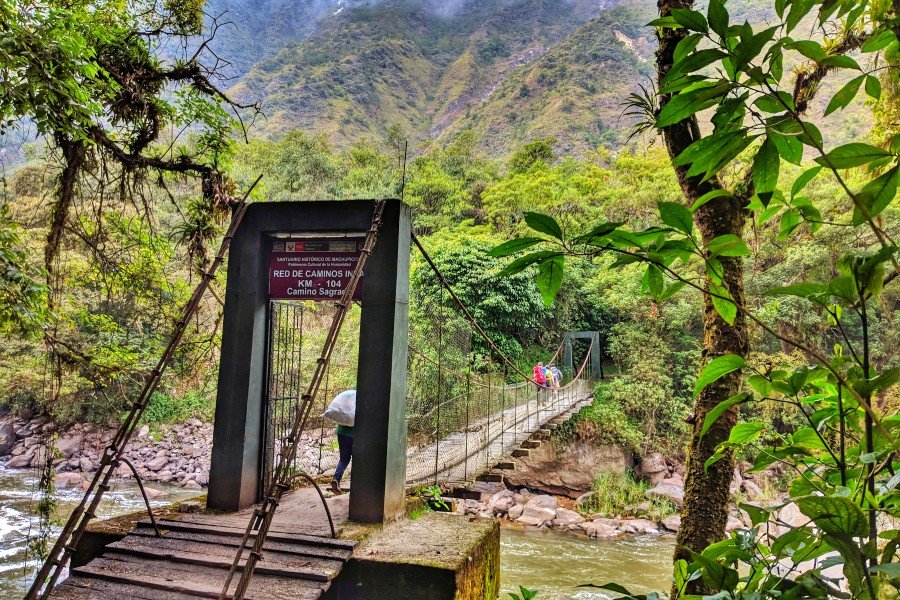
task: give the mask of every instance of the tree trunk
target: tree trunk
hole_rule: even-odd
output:
[[[719,443],[726,439],[737,420],[737,409],[733,408],[725,413],[701,439],[700,432],[706,414],[721,401],[737,393],[741,383],[741,372],[735,372],[706,387],[695,402],[693,433],[689,448],[682,524],[678,534],[674,559],[691,559],[691,552],[700,552],[709,545],[724,538],[734,461],[730,455],[705,470],[704,465]],[[737,316],[733,324],[729,324],[717,313],[708,294],[704,296],[704,333],[703,348],[704,362],[725,354],[734,354],[745,357],[750,349],[744,315],[743,263],[741,258],[722,257],[723,282],[737,305]],[[720,197],[704,205],[693,215],[704,244],[719,236],[727,234],[742,236],[747,216],[743,200],[733,197]],[[701,136],[697,120],[693,117],[662,130],[669,155],[673,159]],[[662,29],[659,34],[657,61],[658,78],[662,79],[672,66],[675,46],[685,36],[685,30]],[[686,201],[689,205],[706,193],[722,187],[715,178],[704,182],[699,177],[687,178],[687,167],[674,167]],[[667,16],[673,8],[691,8],[694,3],[688,0],[658,0],[659,15]],[[702,593],[702,581],[694,581],[687,593]],[[671,97],[663,94],[659,100],[664,107]]]

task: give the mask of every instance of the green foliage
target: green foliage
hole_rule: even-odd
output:
[[[39,272],[28,262],[19,228],[9,220],[8,210],[6,206],[0,205],[0,333],[18,333],[25,336],[36,334],[48,318],[46,303],[46,286],[38,280]]]
[[[195,417],[209,423],[212,419],[214,408],[214,397],[203,390],[192,390],[179,397],[175,397],[165,394],[157,393],[152,396],[144,414],[144,421],[151,423],[165,423],[170,424],[183,422]]]
[[[651,508],[643,513],[649,517],[657,520],[677,512],[676,508],[667,500],[655,497],[648,501],[644,493],[651,487],[647,483],[634,479],[631,473],[601,473],[595,478],[590,499],[579,509],[585,514],[600,514],[610,517],[622,515],[633,514],[636,506],[648,502]]]
[[[542,305],[540,297],[527,275],[511,278],[499,277],[497,264],[489,255],[490,243],[469,237],[463,244],[461,239],[452,237],[445,239],[432,249],[435,261],[451,287],[504,354],[515,359],[521,354],[523,346],[538,343],[551,315]],[[414,329],[417,322],[437,318],[435,312],[441,301],[441,287],[429,266],[422,264],[414,268],[411,276],[413,313],[411,319]],[[491,350],[476,336],[476,353],[487,356]],[[444,294],[444,302],[452,308],[452,300]],[[455,309],[449,308],[445,314],[451,315]]]
[[[520,585],[518,594],[514,593],[509,594],[511,600],[533,600],[537,595],[537,591],[528,589]]]
[[[556,143],[556,139],[540,139],[529,142],[514,152],[509,160],[509,171],[513,174],[518,174],[525,173],[539,164],[548,165],[554,162],[555,158],[553,148]]]

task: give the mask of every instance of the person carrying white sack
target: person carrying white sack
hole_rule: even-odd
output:
[[[356,389],[351,389],[342,392],[335,397],[325,412],[323,416],[337,423],[337,435],[339,451],[339,460],[331,484],[331,491],[337,495],[341,495],[340,483],[344,473],[352,458],[354,435],[356,400]]]

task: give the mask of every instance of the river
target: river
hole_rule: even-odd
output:
[[[673,539],[654,536],[642,536],[613,541],[591,540],[583,536],[556,532],[524,532],[503,528],[501,536],[501,599],[508,600],[510,591],[517,591],[519,585],[539,590],[538,600],[550,600],[559,595],[566,595],[575,600],[607,599],[614,596],[601,590],[576,587],[581,584],[615,582],[623,584],[635,591],[644,592],[667,589],[671,570],[670,562],[673,545]],[[34,567],[33,559],[26,565],[27,540],[37,532],[38,521],[35,515],[37,476],[35,471],[0,468],[0,598],[20,598],[29,585]],[[144,509],[137,485],[130,481],[115,483],[105,495],[99,510],[100,517],[109,517]],[[82,492],[76,488],[57,491],[57,520],[63,521],[82,498]],[[151,501],[156,506],[197,495],[192,491],[152,484],[153,488],[169,493],[167,497]]]
[[[37,533],[38,520],[34,513],[38,498],[36,489],[38,480],[36,470],[7,469],[0,466],[0,598],[7,599],[21,598],[30,583],[35,564],[35,560],[26,561],[28,539]],[[114,482],[112,488],[106,493],[98,511],[99,517],[110,517],[144,509],[144,504],[137,486],[133,481]],[[63,522],[82,498],[83,492],[79,489],[63,489],[56,492],[57,505],[56,518],[59,523]],[[166,497],[151,501],[152,505],[163,505],[197,495],[197,491],[187,491],[178,487],[164,486],[154,483],[152,488],[169,493]],[[59,532],[61,525],[54,528],[54,534]]]
[[[562,594],[575,600],[594,600],[615,598],[616,594],[598,589],[577,587],[589,583],[598,585],[613,582],[623,585],[633,592],[669,591],[672,570],[671,559],[674,548],[674,537],[637,536],[613,540],[593,540],[581,535],[557,532],[525,532],[503,528],[501,532],[501,600],[509,600],[509,592],[517,592],[519,585],[539,591],[536,600],[550,600]]]

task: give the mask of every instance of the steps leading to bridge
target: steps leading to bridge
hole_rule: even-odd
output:
[[[93,560],[75,562],[69,577],[52,591],[51,599],[56,600],[123,600],[127,598],[139,598],[143,600],[182,600],[186,598],[218,598],[236,552],[240,546],[247,516],[239,513],[231,514],[185,514],[178,518],[160,518],[158,524],[163,535],[158,538],[150,521],[138,518],[128,535],[119,535],[97,551]],[[356,542],[307,533],[319,529],[313,526],[322,512],[321,505],[315,506],[314,490],[297,490],[288,495],[264,546],[264,558],[258,565],[246,598],[261,600],[311,600],[321,598],[351,558]],[[339,505],[343,498],[329,499],[329,504],[339,524],[346,520],[345,508]],[[298,518],[310,513],[313,508],[313,517]],[[236,576],[231,589],[238,584]]]

